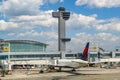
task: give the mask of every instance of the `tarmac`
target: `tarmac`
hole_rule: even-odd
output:
[[[120,75],[119,77],[120,73],[120,68],[114,69],[109,69],[93,68],[80,68],[78,69],[74,72],[70,71],[72,70],[65,69],[61,72],[47,72],[40,74],[38,70],[29,70],[31,71],[25,70],[18,70],[12,71],[12,74],[6,75],[4,76],[6,77],[0,77],[1,80],[120,80]]]

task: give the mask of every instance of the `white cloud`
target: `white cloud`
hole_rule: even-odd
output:
[[[9,33],[8,32],[8,36],[15,36],[15,33],[11,33],[13,32]]]
[[[52,11],[47,11],[39,13],[39,15],[31,15],[33,16],[28,15],[18,16],[10,18],[8,22],[4,21],[5,20],[0,20],[0,31],[7,31],[5,32],[10,31],[11,31],[11,30],[15,32],[24,32],[30,30],[32,30],[36,27],[42,28],[46,28],[57,27],[57,22],[55,18],[51,18],[53,17],[51,15]]]
[[[32,31],[22,32],[24,33],[19,33],[17,37],[19,37],[23,38],[27,36],[27,37],[36,38],[34,37],[39,37],[49,39],[55,40],[59,37],[57,37],[57,33],[55,32],[42,32],[44,31],[38,32],[34,30],[30,30]]]
[[[3,31],[10,30],[18,28],[18,25],[16,23],[10,22],[5,22],[4,20],[0,20],[0,31]]]
[[[40,6],[44,5],[43,4],[43,0],[9,0],[5,1],[3,5],[0,5],[0,11],[4,12],[7,16],[12,16],[27,15],[33,15],[38,13],[39,11]]]
[[[95,34],[94,37],[100,40],[107,42],[112,41],[110,42],[118,41],[120,39],[119,36],[112,35],[111,33],[97,33],[99,34]]]
[[[75,4],[78,6],[85,5],[87,5],[91,7],[95,7],[100,8],[104,7],[108,8],[115,7],[120,7],[120,1],[118,0],[76,0]]]
[[[57,46],[58,42],[57,40],[55,41],[49,41],[46,43],[50,45],[47,46],[47,51],[58,51],[58,44]]]
[[[118,18],[107,19],[105,20],[101,19],[97,19],[98,16],[95,14],[88,16],[80,14],[73,13],[72,15],[71,13],[71,16],[68,22],[66,23],[68,27],[69,27],[74,30],[75,29],[76,30],[87,29],[91,29],[101,31],[116,32],[120,32],[120,26],[119,28],[120,24],[120,19]]]
[[[1,2],[0,8],[0,12],[6,13],[4,14],[7,16],[13,16],[28,15],[37,15],[40,11],[41,13],[40,9],[42,5],[43,6],[46,2],[48,5],[48,2],[54,4],[58,2],[62,2],[64,0],[8,0],[4,1],[3,5]]]
[[[41,12],[41,13],[39,13],[39,15],[33,15],[33,16],[30,16],[30,15],[18,16],[11,19],[10,19],[11,22],[22,23],[24,22],[24,23],[28,23],[31,24],[31,26],[44,26],[45,27],[55,26],[57,24],[56,19],[53,18],[53,19],[51,15],[53,15],[51,14],[54,11],[50,10],[50,11]],[[25,24],[24,24],[25,25]],[[29,27],[30,27],[30,26]]]
[[[97,15],[95,14],[90,16],[86,16],[81,14],[72,13],[74,14],[71,14],[71,16],[67,24],[69,26],[77,29],[84,28],[90,28],[94,23],[94,25],[98,23],[99,22],[101,22],[96,20]]]
[[[23,33],[19,33],[18,36],[19,37],[27,37],[25,36],[30,37],[37,37],[41,35],[37,32],[33,30],[29,31]]]
[[[58,2],[60,0],[49,0],[49,2],[53,4]]]
[[[84,32],[82,33],[77,33],[75,37],[72,38],[70,44],[68,46],[71,50],[75,51],[79,51],[80,49],[80,51],[83,50],[84,46],[85,47],[86,42],[89,42],[87,41],[91,42],[90,45],[91,48],[93,45],[98,45],[100,47],[104,48],[108,50],[114,50],[115,48],[119,43],[120,37],[112,34],[110,33],[104,33],[106,32],[102,33],[90,34],[88,34]],[[93,43],[95,44],[92,44]]]
[[[55,32],[43,32],[42,31],[41,36],[43,36],[49,39],[54,39],[54,40],[58,39],[58,34]]]
[[[52,4],[54,4],[58,2],[64,2],[64,0],[44,0],[48,5],[48,2]]]
[[[114,32],[120,32],[120,19],[118,18],[119,19],[115,18],[117,19],[113,18],[113,19],[106,20],[102,23],[100,23],[93,27],[97,29],[97,30],[104,31],[114,31],[112,32],[116,31]]]
[[[64,2],[64,0],[60,0],[60,2]]]

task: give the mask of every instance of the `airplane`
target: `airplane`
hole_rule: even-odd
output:
[[[56,62],[55,66],[54,64],[49,66],[50,69],[55,69],[53,68],[57,67],[60,69],[58,71],[60,72],[62,68],[72,68],[72,71],[76,71],[74,70],[79,67],[86,66],[88,65],[88,53],[89,47],[89,43],[88,41],[83,51],[83,55],[82,59],[78,58],[80,59],[57,59]],[[42,71],[44,70],[40,70],[40,73],[44,72]]]
[[[100,59],[100,62],[120,62],[120,58],[109,58],[107,59]]]

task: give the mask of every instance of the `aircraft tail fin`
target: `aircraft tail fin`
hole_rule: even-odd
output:
[[[87,61],[88,59],[88,53],[89,47],[89,43],[88,41],[84,49],[83,54],[83,59]]]

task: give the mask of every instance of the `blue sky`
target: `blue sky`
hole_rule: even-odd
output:
[[[120,47],[120,1],[118,0],[2,0],[5,2],[0,1],[0,38],[7,40],[16,39],[28,39],[43,42],[49,44],[47,51],[57,51],[58,39],[58,30],[57,19],[52,17],[51,13],[54,11],[57,11],[60,6],[61,6],[65,7],[66,11],[70,11],[71,13],[70,19],[66,22],[66,36],[71,38],[71,41],[67,43],[67,51],[71,50],[74,51],[79,51],[83,50],[84,46],[87,41],[91,41],[91,46],[96,45],[102,47],[107,50],[113,50],[117,47]]]

